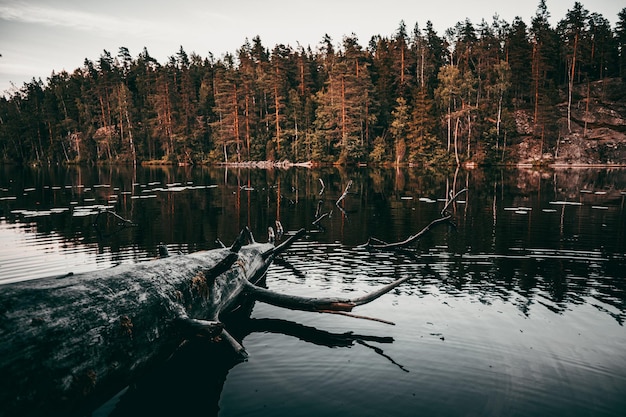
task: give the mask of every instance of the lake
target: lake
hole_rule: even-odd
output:
[[[182,346],[168,361],[96,409],[92,416],[180,415],[227,416],[384,416],[623,416],[626,409],[626,169],[503,170],[454,170],[339,168],[274,170],[174,167],[23,168],[0,166],[0,283],[107,268],[122,263],[136,263],[158,257],[158,244],[165,243],[170,253],[186,253],[232,243],[243,226],[249,226],[258,241],[266,241],[269,227],[279,221],[287,234],[304,227],[310,232],[272,265],[267,274],[267,287],[284,293],[312,296],[359,296],[401,277],[412,278],[390,293],[354,310],[355,314],[390,321],[395,325],[346,316],[293,311],[256,303],[247,314],[229,319],[228,327],[250,353],[246,361],[237,360],[224,345],[195,341]],[[371,237],[390,242],[402,241],[441,216],[447,195],[467,188],[449,208],[455,224],[437,225],[417,243],[399,251],[374,251],[361,246]],[[315,226],[316,214],[328,214]]]

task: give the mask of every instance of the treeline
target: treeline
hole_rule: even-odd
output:
[[[127,48],[121,47],[116,56],[105,50],[96,61],[88,60],[72,73],[53,73],[45,82],[35,79],[0,100],[0,159],[7,162],[76,163],[165,161],[191,164],[221,161],[281,160],[344,163],[459,163],[466,161],[493,163],[506,160],[505,147],[516,138],[514,111],[522,109],[531,115],[534,134],[542,139],[546,150],[557,143],[557,103],[568,102],[568,116],[577,99],[574,86],[610,77],[626,77],[626,8],[622,9],[615,29],[602,15],[590,12],[577,1],[555,28],[550,23],[545,0],[541,0],[529,26],[520,17],[509,23],[495,17],[491,23],[460,22],[440,36],[430,24],[408,30],[403,21],[392,37],[374,36],[364,48],[355,36],[346,36],[338,46],[326,35],[317,49],[279,45],[267,50],[258,36],[220,59],[185,52],[182,48],[165,63],[158,63],[145,49],[134,59]]]

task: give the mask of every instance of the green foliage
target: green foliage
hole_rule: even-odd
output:
[[[407,139],[409,131],[409,123],[410,119],[409,110],[406,100],[400,96],[396,101],[397,104],[392,113],[393,119],[389,130],[394,141],[395,157],[395,163],[398,164],[404,161],[407,151],[406,139]]]
[[[403,20],[393,36],[373,36],[365,50],[354,35],[345,37],[338,45],[326,34],[317,50],[276,44],[270,51],[257,36],[221,59],[189,54],[181,47],[164,63],[158,63],[145,48],[134,58],[128,49],[120,46],[117,56],[105,50],[96,60],[85,59],[83,66],[71,72],[54,73],[45,81],[34,79],[0,99],[0,161],[27,163],[140,163],[144,161],[164,161],[170,163],[211,163],[220,161],[275,160],[312,161],[349,164],[363,162],[384,163],[451,164],[467,161],[497,164],[507,160],[506,148],[516,132],[512,112],[523,108],[533,114],[533,127],[546,152],[555,146],[558,90],[572,91],[573,85],[616,76],[626,77],[626,8],[619,13],[615,31],[603,16],[587,11],[577,1],[555,28],[551,26],[545,0],[541,0],[529,26],[519,17],[510,24],[499,19],[475,25],[467,18],[439,36],[430,23],[409,33]]]
[[[389,156],[390,158],[391,153],[387,146],[386,141],[380,136],[375,138],[373,146],[369,156],[371,161],[375,163],[382,163],[390,161]]]

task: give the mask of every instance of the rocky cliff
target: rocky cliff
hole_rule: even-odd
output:
[[[571,122],[569,128],[567,120],[567,95],[563,92],[558,108],[558,138],[544,138],[544,141],[532,135],[532,111],[518,110],[515,114],[519,139],[513,147],[515,158],[521,164],[586,165],[626,165],[626,83],[619,79],[606,79],[587,84],[585,83],[575,86],[572,97]]]

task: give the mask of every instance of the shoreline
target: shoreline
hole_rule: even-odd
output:
[[[402,168],[420,168],[439,169],[462,168],[466,170],[499,168],[516,169],[587,169],[591,168],[604,169],[626,169],[626,163],[609,164],[595,163],[563,163],[559,162],[539,163],[522,162],[503,164],[480,164],[470,161],[465,162],[458,165],[421,165],[408,163],[396,164],[387,163],[383,164],[361,163],[347,164],[325,163],[311,161],[295,162],[285,161],[258,161],[224,162],[189,164],[177,164],[164,161],[143,161],[136,165],[143,167],[179,167],[183,168],[202,167],[264,169],[278,169],[301,168],[314,169],[328,167],[377,168],[391,169]],[[18,166],[35,168],[42,167],[62,166],[67,167],[102,167],[106,166],[119,167],[133,167],[132,163],[125,163],[103,162],[94,164],[76,163],[30,163],[0,162],[0,167],[9,166]]]

